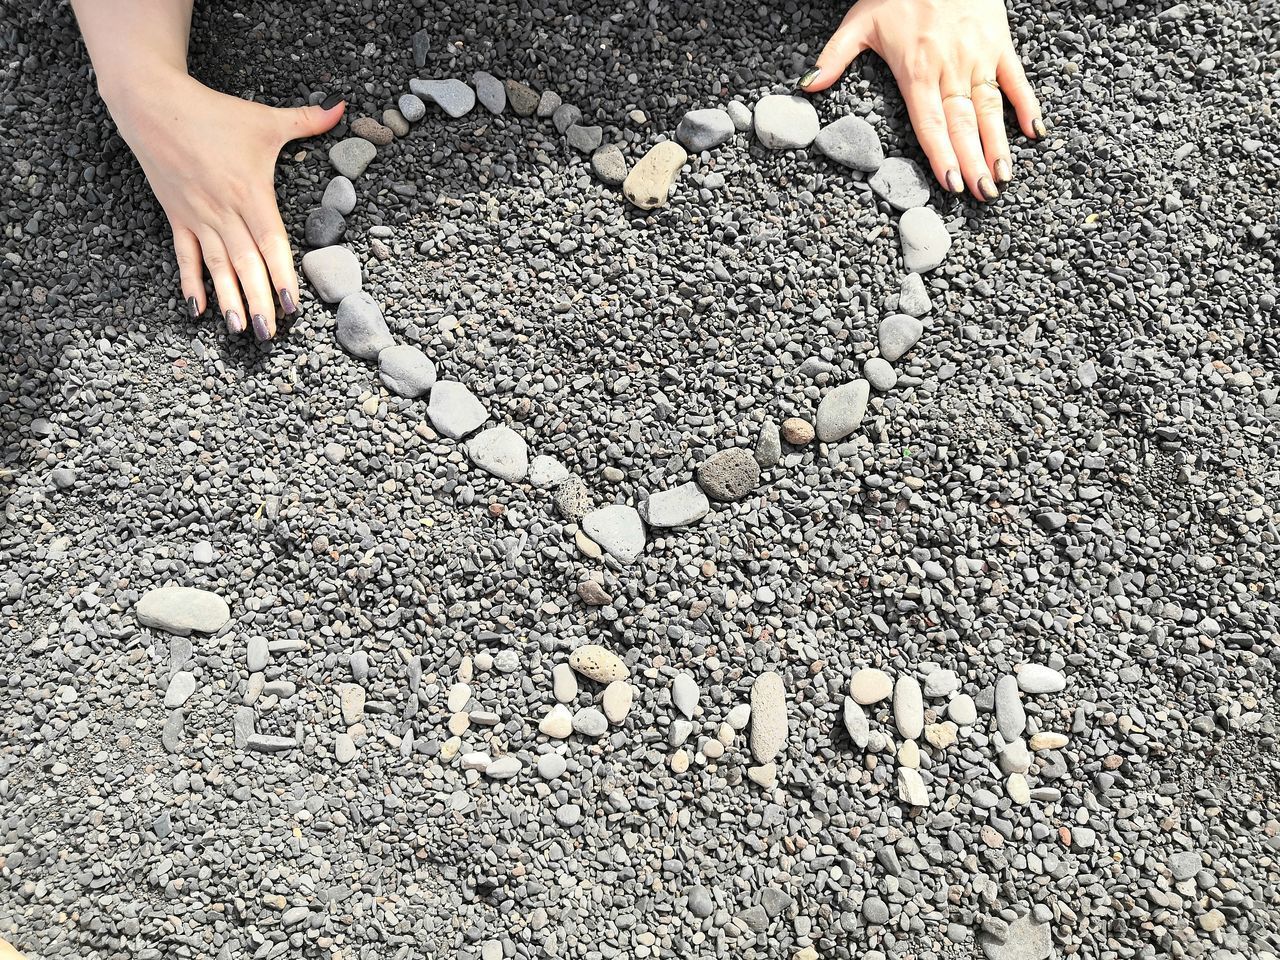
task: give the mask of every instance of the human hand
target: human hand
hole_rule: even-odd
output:
[[[274,186],[274,167],[281,148],[287,141],[319,135],[336,125],[345,108],[338,96],[332,95],[320,105],[289,109],[273,108],[216,92],[183,73],[173,72],[151,82],[135,84],[108,102],[113,118],[140,163],[170,222],[183,296],[193,317],[203,313],[207,305],[202,265],[207,268],[229,333],[241,333],[251,325],[258,340],[267,340],[276,333],[276,298],[286,316],[296,311],[298,284],[290,245],[278,211]]]
[[[1036,139],[1046,135],[1040,107],[1014,48],[1003,0],[857,0],[826,45],[814,66],[800,80],[800,89],[811,94],[833,85],[856,56],[870,48],[891,67],[907,105],[913,127],[938,181],[954,194],[963,192],[965,185],[981,200],[996,199],[999,187],[1013,178],[1003,112],[1004,96],[1012,103],[1024,135]]]

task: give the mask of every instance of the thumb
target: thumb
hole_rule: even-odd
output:
[[[308,138],[320,135],[333,128],[343,116],[346,104],[344,100],[336,95],[330,95],[322,103],[298,108],[281,109],[281,131],[285,141]]]
[[[840,25],[827,42],[813,67],[802,77],[798,85],[800,92],[815,93],[828,88],[836,82],[854,59],[870,46],[871,18],[866,4],[856,3],[847,13]]]

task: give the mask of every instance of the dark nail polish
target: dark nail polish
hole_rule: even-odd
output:
[[[988,201],[996,199],[1000,194],[990,177],[984,176],[978,182],[979,190],[983,197]]]
[[[1009,162],[1003,159],[998,159],[994,166],[994,170],[996,181],[1002,184],[1006,184],[1012,180],[1012,172]]]
[[[811,85],[821,74],[821,67],[813,66],[801,76],[798,82],[798,87],[804,89]]]
[[[199,311],[196,297],[192,296],[187,299],[187,306],[191,317],[196,319],[199,315]]]
[[[963,180],[959,172],[955,170],[949,170],[946,175],[946,185],[949,191],[953,193],[959,194],[964,191],[964,185]]]
[[[329,110],[345,100],[344,94],[335,92],[328,95],[319,105],[322,110]]]
[[[228,310],[225,315],[225,322],[229,333],[234,334],[239,334],[243,332],[245,328],[243,320],[235,310]]]
[[[288,289],[286,288],[280,288],[279,293],[280,300],[284,314],[291,315],[296,312],[296,305]]]
[[[270,335],[266,319],[262,314],[253,314],[252,321],[255,336],[260,342],[269,339]]]
[[[1044,123],[1042,119],[1036,118],[1032,123],[1033,130],[1037,139],[1043,138],[1048,134]]]

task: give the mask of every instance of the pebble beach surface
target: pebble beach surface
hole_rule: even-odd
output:
[[[287,104],[347,93],[347,120],[326,137],[286,147],[277,183],[304,277],[301,314],[264,347],[182,314],[162,215],[98,101],[68,10],[53,6],[6,38],[4,258],[0,609],[7,641],[0,726],[0,934],[35,957],[886,958],[1275,958],[1280,948],[1277,548],[1276,146],[1258,106],[1276,91],[1275,39],[1247,13],[1184,5],[1052,5],[1015,13],[1015,34],[1051,123],[1041,143],[1014,136],[1015,183],[990,207],[943,195],[928,177],[885,66],[869,56],[828,96],[790,95],[840,12],[734,4],[561,6],[414,8],[197,10],[193,71],[219,89]]]

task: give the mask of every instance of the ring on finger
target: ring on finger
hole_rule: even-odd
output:
[[[993,78],[989,78],[980,81],[974,88],[975,90],[981,86],[986,86],[998,92],[1001,90],[1000,86],[997,80]]]
[[[967,100],[972,100],[971,94],[960,92],[944,95],[942,99],[943,104],[952,99],[959,98]]]

